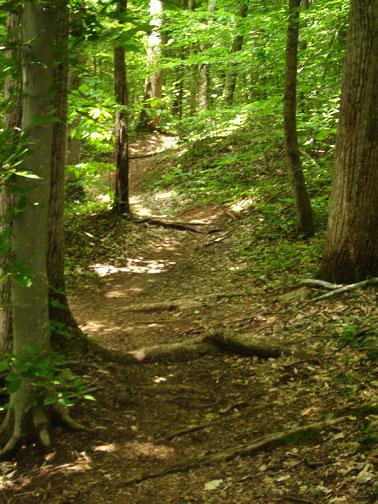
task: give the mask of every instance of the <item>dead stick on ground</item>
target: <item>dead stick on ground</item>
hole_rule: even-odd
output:
[[[185,464],[174,466],[158,471],[136,476],[127,480],[119,485],[123,487],[134,485],[150,479],[156,479],[170,474],[184,472],[201,467],[217,464],[229,461],[239,457],[247,457],[265,449],[278,447],[288,443],[293,443],[299,438],[303,444],[304,438],[313,439],[320,436],[323,431],[330,430],[337,424],[350,419],[347,417],[342,417],[322,422],[320,422],[278,433],[273,433],[258,441],[250,444],[241,445],[229,449],[222,452],[218,452],[212,455],[200,457],[192,460]]]
[[[327,282],[322,280],[316,279],[304,279],[297,284],[292,287],[295,288],[302,286],[319,287],[325,288],[323,289],[333,290],[338,289],[344,287],[344,285],[342,284],[335,284]]]
[[[331,297],[365,287],[365,286],[378,285],[378,278],[372,278],[367,280],[348,285],[335,289],[330,292],[314,298],[301,305],[304,306],[320,300],[327,299]]]
[[[222,410],[219,411],[219,417],[213,420],[205,422],[201,424],[193,425],[187,428],[179,430],[164,437],[158,438],[157,441],[168,441],[178,437],[205,429],[226,421],[228,421],[233,418],[240,416],[239,412],[229,415],[225,418],[224,416],[228,413],[234,409],[244,407],[248,405],[252,399],[256,399],[256,395],[254,394],[248,399],[243,401],[239,401],[235,403],[228,406]],[[264,404],[251,410],[250,413],[254,413],[260,411],[264,409],[270,405]]]
[[[207,224],[197,223],[189,223],[170,221],[160,219],[151,217],[152,218],[141,218],[143,219],[134,218],[132,219],[134,223],[139,224],[148,224],[171,228],[179,230],[188,231],[195,233],[204,234],[211,234],[220,232],[225,230],[221,228],[215,228],[201,229],[197,226],[204,226]]]

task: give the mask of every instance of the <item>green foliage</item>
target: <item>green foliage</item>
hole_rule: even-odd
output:
[[[41,403],[45,405],[58,404],[68,407],[73,406],[76,401],[83,399],[90,400],[95,400],[88,392],[86,384],[84,380],[75,376],[75,375],[66,365],[65,359],[63,355],[58,353],[53,353],[47,356],[45,351],[34,347],[29,347],[24,353],[23,357],[16,357],[11,354],[2,355],[0,361],[0,374],[3,379],[3,385],[0,391],[8,395],[16,393],[20,388],[23,379],[28,379],[31,388],[28,397],[28,405],[30,408]],[[5,409],[4,405],[1,409]]]

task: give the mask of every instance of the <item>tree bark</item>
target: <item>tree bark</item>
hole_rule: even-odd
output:
[[[285,80],[284,105],[284,120],[285,140],[288,168],[288,173],[295,200],[298,225],[298,231],[307,236],[312,235],[314,231],[312,210],[301,165],[297,134],[296,114],[297,92],[298,41],[299,37],[299,12],[301,0],[289,0],[288,23],[288,31],[286,51]]]
[[[116,156],[115,191],[113,209],[118,215],[130,213],[129,200],[129,150],[128,127],[128,113],[126,109],[128,102],[127,71],[125,59],[125,50],[122,45],[118,44],[114,48],[114,67],[115,89],[115,98],[117,107],[115,118]],[[117,11],[120,21],[125,13],[127,8],[127,0],[118,0],[117,7]]]
[[[228,74],[226,77],[225,95],[225,101],[227,105],[231,106],[233,102],[235,93],[237,78],[237,63],[231,63]],[[240,52],[243,46],[244,37],[243,33],[238,33],[235,38],[231,49],[231,53],[234,54]],[[248,4],[246,0],[242,0],[240,4],[239,11],[240,21],[246,18],[248,14]],[[241,22],[239,22],[238,30],[241,30],[243,26]]]
[[[51,4],[27,1],[22,16],[23,27],[22,31],[24,47],[23,68],[23,84],[24,88],[22,130],[28,131],[29,151],[24,168],[40,179],[36,180],[19,176],[16,181],[18,193],[23,200],[24,210],[13,220],[12,253],[15,259],[32,272],[31,285],[27,286],[12,279],[13,339],[13,350],[16,357],[23,357],[27,351],[28,346],[38,347],[48,354],[50,349],[50,336],[47,267],[48,227],[48,210],[50,187],[50,173],[52,153],[53,125],[52,120],[46,121],[53,113],[53,104],[52,99],[55,16]],[[29,408],[30,391],[32,387],[29,379],[24,378],[19,389],[11,395],[9,409],[3,427],[6,443],[1,453],[6,453],[13,448],[25,431],[27,421],[32,426],[41,406]],[[43,418],[40,432],[45,431],[47,419]],[[35,121],[36,117],[41,118],[38,125]]]
[[[48,244],[47,267],[49,286],[49,313],[57,343],[62,343],[62,338],[71,327],[76,329],[77,325],[70,311],[65,291],[64,264],[64,193],[65,179],[64,175],[66,155],[67,119],[68,97],[68,46],[69,18],[67,0],[59,0],[56,4],[58,9],[54,43],[54,58],[55,62],[53,72],[54,108],[54,114],[56,119],[53,124],[53,134],[51,160],[51,183],[48,218]]]
[[[189,113],[191,117],[196,113],[197,109],[197,100],[198,78],[198,70],[197,65],[190,65],[189,82]],[[189,11],[194,11],[196,8],[196,4],[195,0],[189,0],[187,7]],[[195,51],[191,48],[190,53],[191,55],[195,54]]]
[[[149,71],[152,72],[147,78],[145,82],[144,97],[144,107],[141,112],[139,129],[145,131],[152,131],[159,127],[160,121],[160,113],[163,83],[163,73],[157,66],[161,57],[162,51],[162,42],[161,29],[163,22],[163,0],[150,0],[151,32],[148,39],[147,56]]]
[[[3,237],[4,248],[0,258],[0,354],[10,351],[12,346],[12,320],[11,297],[11,283],[9,274],[10,248],[10,236],[12,225],[10,214],[9,212],[14,203],[13,198],[5,181],[0,182],[0,233]],[[22,102],[21,104],[22,91],[21,80],[11,75],[7,75],[4,80],[4,100],[7,102],[10,109],[5,116],[4,123],[5,128],[10,131],[12,148],[16,148],[17,143],[21,126],[22,110]],[[16,44],[20,42],[20,24],[21,12],[13,12],[8,15],[6,25],[9,42]],[[20,71],[20,52],[17,48],[12,50],[7,50],[7,58],[17,73]]]
[[[210,105],[210,68],[209,64],[205,63],[201,63],[198,65],[199,83],[199,98],[198,96],[199,108],[202,110],[208,110]],[[207,12],[214,12],[216,8],[216,0],[208,0],[208,5]],[[201,47],[202,51],[204,51],[206,47]]]
[[[16,358],[30,360],[37,358],[31,349],[38,349],[38,355],[49,359],[50,353],[49,286],[47,270],[48,250],[48,222],[51,185],[52,150],[53,146],[55,97],[54,80],[55,33],[59,28],[57,24],[57,15],[64,2],[34,0],[25,2],[22,15],[23,63],[23,104],[22,130],[27,132],[29,150],[21,170],[27,170],[35,178],[16,176],[16,190],[24,211],[17,214],[13,221],[12,244],[12,255],[18,263],[19,274],[12,277],[13,352]],[[44,404],[45,395],[40,389],[37,395],[33,386],[33,377],[20,376],[20,387],[11,393],[6,417],[0,428],[0,438],[4,445],[0,452],[0,458],[15,448],[22,436],[39,440],[43,446],[49,446],[50,440],[48,431],[50,407]],[[62,419],[69,423],[66,411],[59,405],[55,405],[54,410],[59,413]],[[19,373],[16,366],[14,372]]]
[[[338,131],[327,237],[321,275],[324,279],[342,283],[351,283],[373,276],[378,276],[378,85],[378,0],[352,0],[350,14],[339,125]]]

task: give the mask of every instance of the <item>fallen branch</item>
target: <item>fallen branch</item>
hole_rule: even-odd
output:
[[[338,289],[343,287],[345,285],[341,284],[335,284],[331,283],[318,279],[304,279],[297,284],[296,283],[295,288],[301,286],[308,286],[321,287],[325,289],[332,290]]]
[[[166,152],[166,150],[159,150],[161,151],[147,152],[145,154],[131,155],[129,157],[130,160],[134,160],[143,159],[151,157],[156,156],[159,154]]]
[[[191,222],[191,223],[175,221],[169,221],[154,217],[141,218],[137,218],[133,217],[132,219],[134,223],[139,224],[148,224],[165,227],[166,228],[171,228],[184,231],[189,231],[194,233],[205,234],[211,234],[220,232],[225,230],[221,228],[208,227],[208,229],[201,229],[200,226],[208,226],[208,224]]]
[[[338,295],[368,286],[378,285],[378,278],[370,278],[370,279],[352,284],[346,285],[335,289],[330,292],[317,297],[313,298],[302,305],[304,306],[317,301],[330,298]]]
[[[218,417],[208,421],[194,425],[188,427],[159,438],[157,438],[157,441],[163,442],[171,440],[181,436],[202,430],[224,422],[240,416],[239,411],[230,415],[226,414],[233,410],[237,408],[241,408],[249,405],[252,400],[257,398],[255,393],[251,397],[246,400],[236,402],[219,411],[218,413]],[[255,413],[264,409],[270,405],[264,404],[259,406],[252,409],[249,413]]]
[[[330,420],[292,429],[282,432],[271,434],[253,443],[236,446],[222,452],[218,452],[211,455],[199,457],[181,465],[172,466],[155,472],[141,474],[120,483],[120,486],[125,487],[141,483],[146,480],[155,479],[174,473],[180,473],[206,466],[223,463],[240,457],[242,458],[250,456],[262,450],[275,448],[284,445],[298,442],[311,441],[320,437],[323,432],[331,429],[340,422],[350,419],[347,417],[343,417]]]

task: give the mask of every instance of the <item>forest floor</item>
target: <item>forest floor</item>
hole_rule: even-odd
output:
[[[94,357],[73,364],[87,380],[96,400],[75,408],[73,413],[91,428],[91,432],[69,432],[57,427],[53,432],[54,450],[46,454],[28,445],[12,460],[0,465],[1,503],[91,504],[171,504],[376,503],[377,481],[375,467],[378,456],[373,444],[376,439],[377,410],[362,407],[376,405],[376,368],[363,345],[354,344],[368,334],[377,316],[376,290],[369,288],[306,305],[313,293],[309,287],[277,289],[261,274],[244,268],[244,258],[236,253],[241,235],[254,232],[241,216],[236,215],[229,204],[180,209],[180,205],[171,193],[143,194],[144,174],[169,161],[169,152],[154,156],[152,152],[178,149],[173,137],[153,137],[134,144],[131,189],[133,212],[140,217],[154,216],[167,223],[186,223],[183,229],[146,222],[117,221],[111,213],[79,216],[75,225],[68,223],[67,251],[82,277],[71,288],[71,307],[83,331],[99,344],[120,354],[150,346],[189,341],[212,328],[230,328],[236,333],[256,335],[264,342],[317,356],[311,360],[293,355],[263,360],[256,357],[220,352],[183,355],[175,361],[134,364],[111,363]],[[271,435],[314,424],[318,428],[289,440],[248,449],[255,441],[270,440]],[[346,318],[358,327],[348,340]]]

